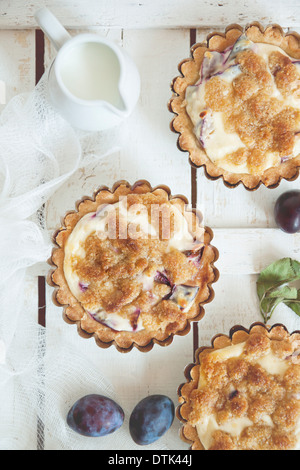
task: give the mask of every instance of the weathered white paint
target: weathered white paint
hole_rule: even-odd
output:
[[[42,0],[34,0],[27,2],[20,0],[1,0],[0,11],[0,27],[11,28],[28,28],[37,27],[34,18],[34,14],[37,9],[47,5],[65,26],[74,28],[95,26],[96,27],[123,28],[129,29],[136,28],[194,28],[206,26],[225,26],[232,23],[238,23],[244,25],[252,21],[259,21],[265,24],[278,23],[285,27],[295,27],[300,26],[300,5],[298,0],[290,0],[284,3],[280,0],[266,1],[259,0],[247,1],[221,0],[217,1],[205,0],[90,0],[50,0],[46,2]]]
[[[35,32],[32,30],[25,31],[13,30],[6,31],[0,30],[0,112],[4,109],[6,103],[17,94],[29,91],[34,87],[35,83]]]
[[[46,220],[48,228],[54,231],[60,223],[61,216],[68,210],[74,209],[74,203],[84,195],[91,195],[95,189],[102,185],[112,186],[115,181],[124,179],[133,184],[137,179],[147,179],[154,186],[161,184],[167,184],[174,194],[184,194],[189,198],[191,193],[190,168],[186,161],[186,156],[177,149],[175,136],[169,130],[169,124],[172,117],[167,108],[167,103],[170,97],[170,84],[177,71],[177,64],[185,54],[189,47],[189,32],[185,30],[98,30],[97,33],[110,38],[126,49],[138,66],[141,76],[141,95],[137,106],[130,118],[119,128],[121,147],[119,151],[94,165],[78,171],[68,182],[66,187],[59,189],[46,206]],[[85,340],[78,336],[76,328],[57,320],[62,310],[51,303],[51,291],[49,287],[47,307],[47,327],[56,330],[62,339],[66,339],[76,348],[87,354],[99,357],[99,371],[108,377],[114,386],[128,415],[137,402],[148,394],[161,393],[171,397],[177,403],[177,386],[184,380],[183,369],[191,360],[193,353],[193,333],[185,337],[176,337],[171,345],[167,348],[156,347],[146,355],[134,349],[129,354],[121,355],[112,347],[107,350],[101,350],[94,344],[94,340]],[[164,442],[172,449],[183,449],[187,447],[179,439],[179,424],[176,420]],[[55,55],[53,47],[46,41],[45,67],[47,67]],[[46,447],[50,449],[53,445],[52,435],[46,434]],[[49,266],[38,266],[38,272],[47,273]],[[132,442],[133,449],[139,448]],[[72,34],[82,32],[76,29]],[[121,372],[126,370],[126,376]]]
[[[251,228],[220,228],[214,230],[214,235],[213,243],[218,249],[220,254],[218,262],[216,264],[221,274],[226,275],[233,275],[236,273],[237,277],[241,275],[257,275],[266,267],[274,261],[281,258],[288,257],[300,260],[300,233],[294,234],[293,235],[285,233],[279,229]]]

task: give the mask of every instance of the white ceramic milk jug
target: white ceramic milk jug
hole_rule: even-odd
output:
[[[67,121],[76,128],[88,131],[97,131],[106,129],[118,124],[131,114],[138,100],[140,92],[140,77],[136,66],[125,51],[112,42],[95,34],[82,34],[72,37],[47,8],[41,8],[35,15],[36,20],[42,30],[53,44],[58,52],[49,70],[48,85],[50,99],[55,107]]]

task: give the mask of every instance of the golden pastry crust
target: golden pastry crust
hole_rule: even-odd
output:
[[[184,424],[181,431],[183,441],[191,444],[191,450],[205,450],[195,426],[203,417],[214,414],[218,426],[229,424],[231,420],[238,418],[246,419],[246,424],[239,434],[235,436],[219,428],[212,432],[209,450],[288,450],[296,447],[296,426],[299,433],[300,411],[300,363],[299,359],[300,343],[300,331],[289,334],[284,325],[277,324],[270,328],[259,322],[253,324],[248,331],[240,326],[233,327],[229,336],[219,334],[212,339],[212,347],[202,347],[197,350],[195,356],[196,360],[186,368],[185,374],[187,381],[178,388],[179,404],[176,412],[177,416]],[[270,373],[263,367],[263,360],[270,352],[277,358],[284,362],[284,372],[280,374]],[[243,343],[243,353],[234,357],[229,355],[216,357],[213,353],[218,353],[221,349]],[[199,389],[200,370],[206,384]],[[272,419],[272,426],[266,416]]]
[[[293,181],[299,176],[300,156],[290,159],[286,159],[294,143],[295,137],[291,116],[278,115],[278,104],[276,99],[269,96],[269,76],[264,69],[265,65],[259,63],[259,59],[248,51],[240,52],[238,59],[244,72],[235,79],[233,85],[235,99],[228,91],[224,80],[214,77],[208,88],[207,96],[211,106],[228,113],[227,125],[229,130],[237,131],[244,141],[254,145],[253,152],[246,149],[240,149],[227,157],[233,164],[243,164],[248,161],[249,173],[232,173],[217,166],[211,161],[194,133],[194,126],[186,110],[186,89],[198,81],[200,68],[206,51],[223,51],[234,44],[243,33],[253,42],[271,44],[279,47],[292,58],[300,59],[300,36],[296,33],[285,34],[279,25],[268,26],[265,30],[259,23],[253,23],[244,29],[238,25],[230,25],[224,33],[213,33],[208,36],[206,43],[197,43],[191,49],[191,58],[186,59],[179,64],[180,77],[176,77],[172,83],[173,96],[169,103],[169,110],[176,115],[171,124],[171,130],[179,135],[177,143],[180,150],[188,152],[191,165],[197,167],[204,167],[205,176],[213,180],[222,178],[227,187],[233,188],[242,183],[247,190],[255,190],[262,184],[270,188],[277,187],[282,179]],[[274,54],[270,59],[270,66],[274,72],[276,84],[283,95],[292,92],[299,97],[299,77],[295,70],[295,66],[283,55]],[[277,150],[282,158],[282,163],[262,171],[265,152],[269,150]],[[261,126],[260,121],[268,122],[268,126]],[[280,124],[284,121],[284,127]]]
[[[186,335],[190,329],[190,322],[200,320],[204,314],[203,305],[212,300],[214,294],[211,285],[218,279],[218,270],[213,266],[218,257],[218,251],[210,243],[213,237],[212,230],[201,227],[198,216],[194,210],[187,213],[188,224],[196,238],[201,233],[202,240],[201,259],[198,265],[188,260],[187,255],[176,249],[170,251],[165,249],[168,240],[135,238],[122,239],[118,238],[101,240],[92,233],[84,241],[85,259],[71,256],[72,269],[88,288],[83,288],[79,298],[72,293],[67,281],[64,266],[69,237],[80,220],[88,214],[93,213],[100,207],[117,203],[125,198],[129,208],[136,204],[142,203],[145,207],[162,204],[176,206],[183,214],[188,201],[182,196],[171,196],[169,188],[162,186],[153,189],[147,181],[137,181],[132,187],[126,180],[116,183],[111,190],[105,186],[96,191],[93,198],[84,198],[76,204],[77,210],[68,213],[63,220],[63,225],[55,234],[53,238],[56,246],[49,261],[54,268],[49,272],[48,283],[55,287],[53,298],[56,304],[63,307],[63,316],[67,322],[76,323],[80,334],[85,337],[94,337],[98,346],[106,348],[114,344],[120,352],[126,352],[135,347],[142,351],[149,351],[154,344],[167,345],[171,343],[174,335]],[[139,274],[152,276],[160,268],[166,269],[170,284],[196,286],[197,293],[191,308],[186,312],[176,303],[169,299],[171,286],[156,281],[150,290],[142,290]],[[144,329],[133,331],[117,331],[98,321],[89,314],[89,308],[99,304],[104,307],[107,313],[116,313],[133,323],[138,320],[131,309],[133,301],[137,303],[140,311],[138,316],[142,317]],[[155,296],[162,299],[157,304],[152,301]],[[172,237],[172,225],[168,236]]]

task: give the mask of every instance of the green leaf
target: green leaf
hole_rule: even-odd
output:
[[[266,298],[262,301],[260,305],[261,313],[264,319],[265,323],[270,319],[275,309],[280,303],[284,301],[284,297],[277,297],[270,299],[271,298]]]
[[[284,284],[295,280],[300,279],[300,263],[289,258],[283,258],[271,264],[261,272],[257,282],[258,294],[260,298],[269,290]]]
[[[266,322],[270,319],[273,312],[278,305],[283,302],[298,314],[300,311],[300,302],[299,302],[297,289],[288,285],[290,283],[300,279],[300,263],[297,261],[290,258],[282,258],[269,265],[261,272],[257,281],[257,292],[260,302],[260,310],[265,322]]]
[[[282,297],[288,299],[297,299],[298,290],[294,287],[289,287],[288,285],[284,285],[284,286],[278,289],[271,290],[268,294],[268,297],[271,298]]]
[[[299,316],[300,316],[300,288],[297,292],[297,295],[296,300],[293,301],[289,300],[285,300],[284,303],[290,308]]]

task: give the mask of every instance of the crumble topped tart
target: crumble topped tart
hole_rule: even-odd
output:
[[[55,235],[55,241],[58,246],[53,252],[51,262],[56,268],[50,274],[50,283],[57,287],[54,298],[58,304],[65,306],[65,317],[78,324],[80,331],[93,335],[100,346],[107,347],[114,343],[120,351],[129,350],[134,346],[144,350],[150,350],[154,342],[169,344],[174,334],[186,334],[190,328],[189,322],[200,319],[204,313],[202,305],[212,299],[210,284],[216,280],[217,272],[212,265],[218,253],[210,244],[212,233],[210,229],[202,227],[196,211],[187,210],[187,200],[181,196],[171,197],[167,187],[152,188],[146,181],[140,181],[131,187],[127,182],[119,182],[111,191],[106,188],[100,189],[93,198],[80,201],[77,211],[68,214],[64,220],[64,227]]]
[[[255,323],[248,332],[240,327],[234,327],[232,339],[223,335],[217,336],[213,342],[213,348],[200,348],[197,353],[197,363],[192,365],[189,371],[189,382],[181,386],[179,393],[181,405],[177,411],[177,415],[185,424],[182,431],[183,439],[192,444],[192,449],[213,450],[300,450],[300,332],[288,333],[283,325],[274,325],[269,331],[263,324]]]
[[[234,27],[226,31],[225,37],[216,34],[210,37],[207,46],[197,44],[192,48],[193,59],[184,62],[180,68],[185,77],[176,79],[172,87],[178,97],[171,100],[170,109],[178,115],[173,121],[173,130],[181,134],[178,143],[181,149],[189,151],[191,162],[197,166],[205,165],[207,175],[215,178],[223,175],[224,182],[234,186],[241,180],[248,189],[256,188],[262,182],[267,186],[273,186],[279,183],[280,178],[293,179],[298,175],[300,163],[300,59],[299,37],[295,36],[285,36],[279,27],[268,28],[264,31],[256,24],[243,31]]]

